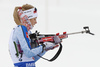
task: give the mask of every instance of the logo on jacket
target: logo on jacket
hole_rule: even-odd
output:
[[[36,65],[33,63],[26,63],[26,67],[34,67]]]

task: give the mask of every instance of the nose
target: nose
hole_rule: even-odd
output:
[[[37,24],[37,21],[34,23]]]

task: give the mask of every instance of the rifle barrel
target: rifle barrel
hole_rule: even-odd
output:
[[[86,33],[86,31],[82,31],[80,32],[68,33],[67,35],[79,34],[81,33],[83,33],[81,34]]]

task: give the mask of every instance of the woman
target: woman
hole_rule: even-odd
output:
[[[40,57],[36,55],[38,55],[43,56],[46,52],[48,50],[52,49],[56,46],[58,46],[54,44],[56,43],[45,42],[44,45],[39,45],[38,47],[32,48],[31,45],[31,41],[29,36],[31,33],[30,29],[32,29],[37,22],[36,20],[37,18],[37,9],[31,5],[27,4],[26,4],[21,7],[15,7],[14,13],[13,14],[14,20],[17,25],[18,26],[14,28],[11,34],[9,44],[9,49],[11,56],[12,59],[14,64],[14,67],[35,67],[35,63]],[[60,42],[59,38],[56,39]]]

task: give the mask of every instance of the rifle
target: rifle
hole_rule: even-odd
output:
[[[90,30],[88,26],[86,26],[82,28],[86,30],[78,32],[69,33],[63,32],[63,34],[55,33],[57,34],[39,34],[41,33],[36,30],[35,33],[34,33],[30,35],[29,34],[31,41],[31,43],[34,44],[33,48],[39,46],[39,44],[43,44],[45,42],[54,42],[54,36],[58,36],[61,40],[62,42],[62,39],[68,38],[68,35],[78,34],[83,33],[81,34],[85,33],[89,34],[94,35],[94,34],[90,32]],[[62,45],[63,44],[59,43],[60,46],[58,51],[53,58],[49,60],[39,55],[38,56],[46,60],[50,61],[54,61],[60,54],[62,50]]]

